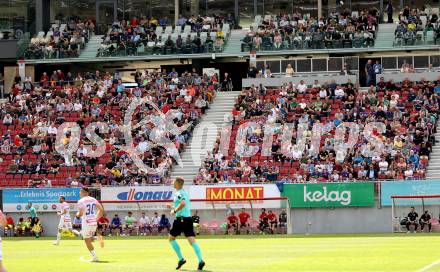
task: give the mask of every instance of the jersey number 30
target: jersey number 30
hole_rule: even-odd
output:
[[[96,204],[90,204],[86,205],[86,215],[88,215],[95,214]]]

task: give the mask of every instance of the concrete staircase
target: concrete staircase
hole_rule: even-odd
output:
[[[428,167],[427,168],[426,179],[436,179],[440,180],[440,145],[436,143],[433,147],[432,153],[431,153]],[[435,135],[436,141],[440,140],[440,123],[437,127],[437,132]]]
[[[191,183],[198,172],[201,165],[208,151],[212,151],[217,136],[231,112],[235,101],[240,92],[238,90],[233,92],[219,92],[210,107],[194,130],[192,139],[190,139],[189,144],[186,149],[181,155],[183,166],[175,165],[171,174],[171,178],[173,179],[177,176],[183,177],[187,183]]]
[[[92,58],[96,58],[97,54],[102,42],[103,35],[93,35],[95,36],[91,36],[89,41],[86,46],[84,50],[82,50],[79,57],[81,58],[85,58],[89,59]]]
[[[232,30],[228,42],[225,47],[223,53],[227,53],[234,54],[241,52],[241,39],[243,39],[247,32],[246,30],[242,29],[240,30]]]
[[[394,37],[395,37],[394,33],[396,28],[396,24],[380,24],[379,27],[376,39],[375,40],[375,48],[388,48],[393,47]]]

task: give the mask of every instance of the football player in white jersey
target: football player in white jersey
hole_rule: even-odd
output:
[[[97,227],[97,219],[103,215],[104,210],[101,204],[94,198],[89,196],[89,190],[87,187],[83,187],[80,192],[80,196],[81,198],[78,202],[78,211],[75,217],[82,218],[82,225],[81,234],[85,242],[85,243],[93,258],[92,259],[93,262],[99,262],[95,252],[94,247],[92,243],[93,242]],[[103,246],[103,241],[102,236],[99,236],[102,248]]]
[[[0,237],[0,272],[6,272],[6,270],[4,266],[3,265],[3,261],[2,246],[2,242]],[[6,217],[0,209],[0,226],[4,227],[6,224]]]
[[[72,222],[70,214],[70,207],[69,205],[66,201],[64,196],[60,196],[59,198],[59,202],[61,203],[60,209],[57,213],[60,217],[58,228],[57,239],[53,244],[55,245],[59,245],[61,237],[61,235],[64,230],[68,230],[72,232]]]

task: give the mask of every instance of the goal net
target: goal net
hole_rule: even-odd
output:
[[[223,234],[227,233],[232,234],[261,233],[260,218],[263,208],[267,215],[270,211],[273,214],[271,218],[276,217],[277,225],[268,223],[272,227],[263,231],[272,233],[281,234],[290,234],[292,230],[291,212],[288,198],[279,197],[269,198],[237,199],[232,200],[226,199],[191,199],[191,206],[192,216],[196,213],[200,218],[199,224],[193,224],[200,234]],[[172,225],[174,217],[170,215],[167,205],[173,200],[142,200],[140,201],[100,201],[104,208],[107,218],[112,219],[116,213],[122,222],[130,211],[135,219],[136,227],[141,227],[139,218],[144,214],[151,221],[153,217],[165,215]],[[248,226],[240,228],[240,221],[239,219],[237,228],[231,227],[228,231],[228,217],[233,214],[238,217],[243,211],[249,214]]]
[[[392,232],[408,232],[407,224],[408,220],[408,215],[411,211],[413,206],[415,211],[418,215],[417,221],[416,221],[418,225],[416,230],[414,225],[412,223],[409,227],[410,231],[418,231],[416,232],[425,231],[429,231],[428,226],[424,226],[423,230],[421,229],[420,218],[426,210],[431,217],[432,231],[440,231],[439,221],[440,209],[440,195],[426,195],[422,196],[391,196],[392,202]]]

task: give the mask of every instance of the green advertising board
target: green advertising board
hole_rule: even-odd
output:
[[[321,183],[319,184],[284,184],[282,195],[289,198],[290,204],[292,208],[309,207],[349,207],[374,206],[374,183]]]

